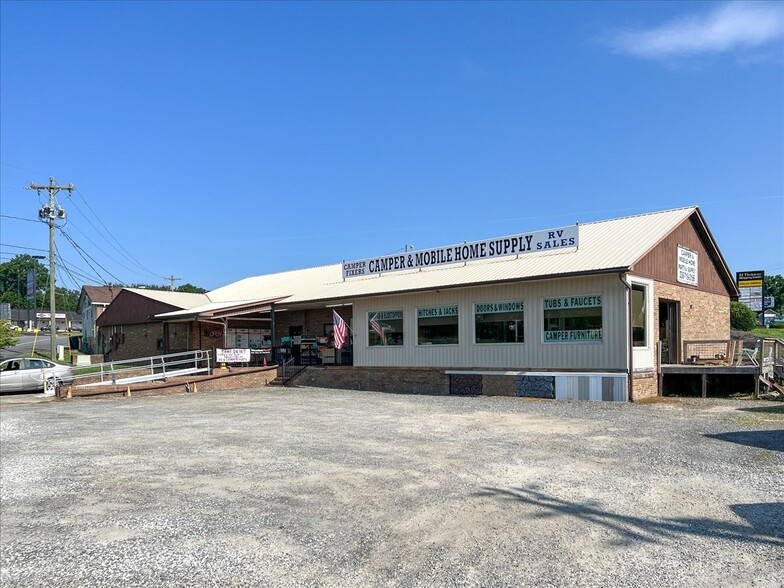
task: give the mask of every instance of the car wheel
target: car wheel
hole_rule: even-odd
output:
[[[50,390],[54,390],[56,395],[57,389],[61,384],[63,382],[56,377],[53,376],[46,379],[44,391]]]

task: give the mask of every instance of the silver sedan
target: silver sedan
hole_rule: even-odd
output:
[[[35,358],[12,358],[0,362],[0,393],[11,392],[45,390],[45,383],[51,388],[58,384],[70,384],[73,380],[73,370],[71,366],[59,364],[45,359]]]

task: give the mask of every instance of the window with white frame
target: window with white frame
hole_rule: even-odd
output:
[[[458,305],[446,306],[422,308],[417,308],[417,345],[425,345],[459,344],[458,325]]]
[[[502,302],[474,303],[475,335],[475,343],[480,344],[507,343],[524,343],[524,310],[522,301],[506,301]]]
[[[393,310],[391,311],[372,311],[368,312],[368,346],[402,346],[404,341],[403,310]]]
[[[547,298],[543,299],[543,309],[544,343],[570,343],[603,342],[602,295],[581,295],[567,297]]]
[[[647,301],[647,290],[646,286],[639,284],[632,284],[631,294],[632,296],[632,319],[633,347],[645,347],[648,345],[647,340],[647,320],[648,314]]]

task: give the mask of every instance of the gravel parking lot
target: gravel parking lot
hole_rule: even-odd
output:
[[[0,411],[1,467],[0,584],[9,586],[760,586],[781,586],[784,562],[784,405],[758,402],[696,400],[646,405],[522,400],[514,398],[413,396],[306,388],[266,389],[217,393],[5,406]]]

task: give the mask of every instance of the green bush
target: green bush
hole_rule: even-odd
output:
[[[731,301],[730,314],[731,328],[734,329],[744,331],[750,331],[759,325],[756,314],[748,307],[743,303]]]

